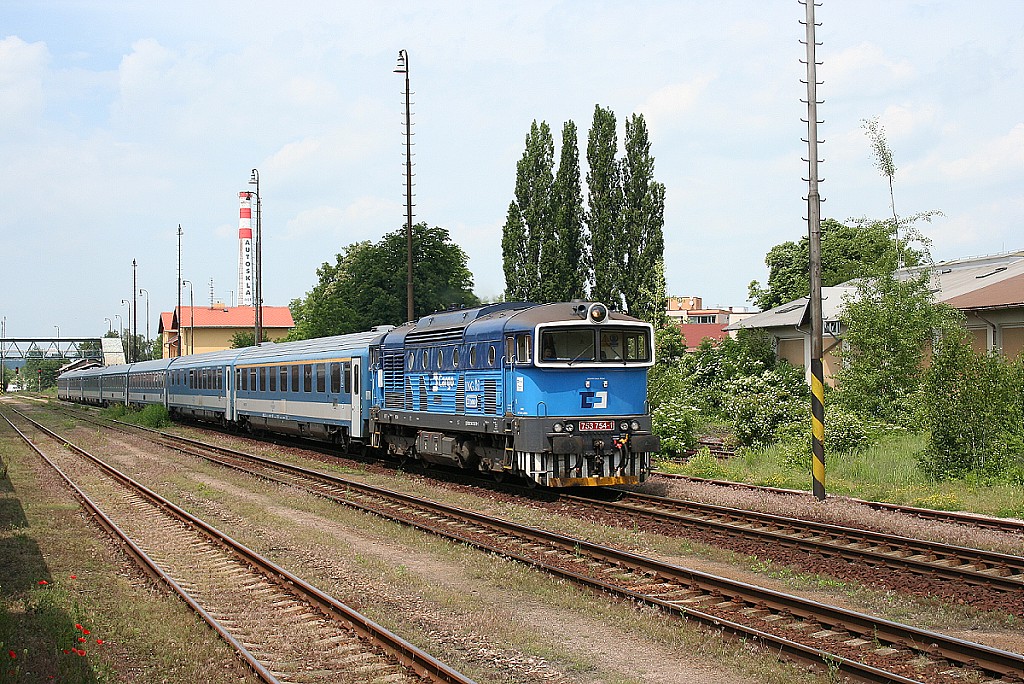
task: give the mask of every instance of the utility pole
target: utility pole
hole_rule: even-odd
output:
[[[409,321],[414,320],[413,287],[412,229],[412,176],[411,143],[411,101],[409,69],[409,59],[405,49],[399,51],[398,61],[394,72],[405,74],[405,126],[406,148],[406,209],[407,265],[407,316]]]
[[[181,289],[182,285],[181,256],[181,248],[182,228],[180,223],[177,231],[178,241],[178,256],[177,293],[177,303],[176,316],[178,317],[177,326],[178,339],[177,356],[182,356],[182,351],[183,340],[181,332],[182,327],[181,314]]]
[[[136,362],[138,361],[137,336],[138,332],[138,324],[137,320],[138,316],[137,298],[138,294],[137,279],[137,260],[134,258],[132,263],[133,269],[133,309],[132,316],[133,326],[132,337],[130,346],[132,359]]]
[[[807,123],[808,165],[808,178],[809,188],[807,198],[810,265],[811,374],[812,457],[812,490],[816,500],[823,501],[826,496],[825,488],[823,374],[823,330],[821,292],[821,243],[819,177],[818,172],[817,123],[817,108],[818,102],[816,92],[816,53],[814,8],[815,0],[801,0],[806,12],[804,23],[806,31],[805,45],[806,49]]]

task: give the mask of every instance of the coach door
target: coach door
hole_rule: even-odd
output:
[[[351,412],[350,419],[351,423],[350,434],[351,437],[361,438],[363,430],[362,409],[361,358],[353,356],[351,362]]]

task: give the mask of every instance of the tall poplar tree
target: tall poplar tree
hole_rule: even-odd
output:
[[[591,298],[619,309],[623,307],[621,275],[625,265],[619,239],[622,192],[618,166],[616,162],[617,142],[615,114],[609,109],[596,104],[593,121],[588,137],[587,158],[589,169],[587,174],[588,196],[588,209],[586,220],[591,237],[593,278]]]
[[[570,120],[563,125],[560,159],[552,193],[553,241],[543,248],[541,265],[542,289],[545,301],[568,301],[572,299],[586,297],[590,270],[590,257],[584,224],[577,130],[574,122]]]
[[[622,187],[622,202],[620,208],[620,222],[619,247],[625,260],[621,273],[621,287],[627,311],[632,315],[657,325],[662,321],[665,309],[664,246],[663,234],[665,191],[664,185],[654,180],[654,159],[651,155],[648,131],[642,114],[634,114],[625,124],[625,155],[620,164],[620,176]]]
[[[522,238],[505,239],[505,233],[517,231],[511,206],[503,235],[503,258],[506,280],[506,298],[511,299],[537,300],[542,298],[540,283],[542,248],[546,243],[551,243],[553,230],[551,209],[554,145],[550,130],[546,122],[538,124],[535,119],[526,140],[526,150],[517,165],[515,201],[522,225]],[[515,282],[516,292],[509,288]]]

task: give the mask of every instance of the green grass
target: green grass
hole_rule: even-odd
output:
[[[917,456],[926,447],[926,436],[919,433],[898,433],[884,436],[864,450],[854,453],[825,453],[826,474],[825,483],[827,492],[859,498],[948,510],[963,510],[1004,517],[1024,517],[1024,490],[1009,484],[984,485],[960,480],[938,482],[928,478],[918,467]],[[685,465],[663,463],[659,465],[664,471],[778,487],[809,490],[811,485],[810,454],[794,453],[794,449],[785,445],[775,445],[766,448],[745,450],[728,462],[705,458],[695,458]]]

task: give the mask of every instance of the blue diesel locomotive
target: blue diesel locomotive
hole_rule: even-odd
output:
[[[653,363],[653,329],[649,324],[609,310],[600,303],[573,302],[551,304],[505,303],[435,313],[397,328],[382,326],[365,333],[221,351],[62,374],[58,382],[60,399],[89,403],[164,404],[172,416],[184,416],[248,430],[298,435],[337,443],[343,447],[360,446],[407,461],[455,465],[492,474],[497,479],[515,475],[551,487],[641,483],[649,472],[651,456],[659,448],[646,404],[647,370]]]

